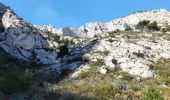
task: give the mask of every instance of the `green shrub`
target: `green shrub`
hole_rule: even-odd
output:
[[[60,40],[60,36],[56,34],[49,32],[47,34],[47,39],[57,42],[62,42]]]
[[[69,55],[69,51],[67,45],[68,44],[63,44],[65,45],[61,45],[59,46],[60,54],[59,52],[59,57],[62,57],[66,55]]]
[[[115,38],[115,34],[116,33],[112,32],[107,33],[109,34],[108,37]]]
[[[112,42],[114,41],[110,38],[106,41]]]
[[[112,38],[115,38],[116,33],[119,33],[120,31],[121,30],[117,29],[114,31],[108,32],[108,36]]]
[[[92,66],[96,67],[99,67],[103,65],[104,65],[104,60],[100,59],[96,60],[98,61],[94,61],[90,63],[90,66],[94,67]]]
[[[133,80],[135,78],[128,73],[124,72],[122,72],[122,78],[121,79],[126,81],[130,81],[129,82]]]
[[[140,21],[136,26],[136,29],[138,29],[142,31],[145,29],[147,29],[148,25],[149,25],[150,21],[146,20],[142,20],[144,21]]]
[[[170,25],[167,26],[167,31],[170,32]]]
[[[159,28],[156,21],[154,21],[147,26],[147,27],[149,30],[158,31],[161,29]]]
[[[140,91],[141,90],[141,86],[138,84],[131,84],[131,87],[134,92]]]
[[[29,87],[33,85],[34,81],[32,77],[32,73],[31,71],[27,69],[24,73],[14,73],[10,72],[12,73],[7,73],[1,81],[0,79],[0,90],[5,93],[9,94],[13,93],[17,93],[27,91],[25,90],[29,89]]]
[[[115,65],[119,64],[117,62],[117,61],[118,60],[112,59],[112,63]]]
[[[154,87],[149,87],[148,91],[142,95],[142,100],[163,100],[163,98],[160,93],[159,90],[158,90]]]
[[[82,79],[89,78],[90,77],[92,73],[94,73],[93,71],[91,74],[91,71],[84,71],[79,74],[79,78]]]
[[[94,36],[94,38],[98,38],[99,37],[96,33]]]
[[[64,44],[69,46],[70,45],[75,45],[74,41],[73,40],[69,40],[68,38],[64,39],[60,42],[64,43]]]
[[[96,86],[94,91],[95,91],[97,97],[102,100],[107,100],[114,97],[115,92],[114,89],[113,85],[108,83],[102,83]]]
[[[161,32],[166,33],[168,31],[167,28],[163,28],[162,27]]]
[[[150,68],[155,71],[161,81],[165,82],[166,85],[169,85],[170,83],[170,59],[160,58],[162,59],[157,60],[156,63],[153,64]]]
[[[107,55],[111,52],[107,50],[102,52],[104,53],[103,54],[106,56],[109,56]]]
[[[113,32],[116,33],[120,32],[120,29],[117,29]]]
[[[133,54],[140,58],[144,58],[145,55],[143,53],[137,52],[133,52]]]

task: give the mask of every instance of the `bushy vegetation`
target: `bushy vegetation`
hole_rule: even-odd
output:
[[[148,26],[150,22],[149,20],[142,20],[144,21],[140,21],[136,26],[136,29],[138,29],[142,31],[145,29],[147,29]]]
[[[22,64],[16,60],[7,55],[1,56],[5,53],[2,53],[0,57],[1,61],[0,62],[1,66],[0,67],[0,100],[2,97],[6,97],[6,95],[10,94],[9,98],[11,98],[18,100],[45,100],[51,98],[61,99],[65,100],[69,99],[74,100],[107,100],[111,99],[120,100],[124,99],[131,100],[140,100],[138,99],[147,100],[163,100],[163,96],[168,98],[170,91],[168,88],[164,89],[160,89],[160,84],[164,84],[169,87],[170,79],[170,69],[169,71],[170,59],[163,59],[163,58],[159,60],[154,64],[150,67],[155,71],[156,77],[154,78],[146,79],[140,78],[142,79],[136,79],[137,76],[133,76],[129,74],[122,71],[119,66],[116,59],[112,59],[112,63],[116,65],[116,67],[111,69],[107,69],[108,73],[105,75],[99,73],[98,70],[101,66],[105,65],[104,60],[98,58],[97,61],[92,61],[88,63],[90,67],[87,71],[83,71],[79,74],[78,78],[74,78],[66,77],[69,79],[64,79],[64,81],[60,81],[58,84],[52,83],[57,86],[55,86],[52,91],[53,93],[49,93],[49,88],[44,86],[44,81],[38,82],[35,80],[39,80],[34,76],[34,72],[30,66],[29,70],[26,65]],[[69,55],[67,45],[61,45],[60,49],[61,53],[60,56]],[[144,58],[146,53],[135,52],[134,55],[140,58]],[[125,82],[127,90],[123,91],[120,90],[120,85]],[[82,56],[71,60],[66,63],[71,63],[72,61],[76,61],[83,60]],[[27,93],[31,89],[35,87],[39,89],[35,92],[31,92]],[[105,51],[103,52],[99,52],[103,55],[107,56],[109,53],[109,51]],[[45,94],[38,94],[37,91],[45,91]],[[149,87],[153,85],[155,87]],[[116,94],[120,94],[117,97]],[[68,42],[65,43],[69,44]]]
[[[167,28],[163,28],[162,27],[161,32],[166,33],[168,31]]]
[[[129,82],[133,80],[134,77],[131,75],[125,72],[122,72],[122,78],[121,79],[126,81],[130,81]]]
[[[133,54],[140,58],[144,58],[145,57],[144,53],[137,52],[133,52]]]
[[[115,30],[110,32],[108,32],[108,37],[115,38],[116,33],[119,33],[121,31],[118,29]]]
[[[47,39],[58,43],[57,47],[53,46],[55,47],[49,47],[48,45],[43,47],[46,48],[44,49],[51,50],[60,49],[61,51],[61,49],[65,50],[61,53],[67,54],[66,50],[66,46],[70,46],[75,45],[75,41],[74,43],[73,39],[65,38],[63,36],[63,39],[60,35],[53,33],[47,32],[49,33],[45,33],[47,34],[47,38],[46,36]]]
[[[150,68],[155,71],[158,76],[157,75],[158,79],[159,79],[163,82],[165,83],[163,84],[170,85],[170,59],[166,59],[162,58],[158,60],[157,61],[157,62],[152,65],[151,66]]]
[[[163,100],[163,98],[160,93],[160,91],[155,88],[157,87],[149,87],[148,91],[142,95],[142,100]]]
[[[136,29],[140,29],[138,30],[142,31],[146,30],[151,31],[159,31],[160,29],[158,26],[156,21],[151,22],[148,20],[142,20],[144,21],[140,21],[136,26]]]
[[[109,56],[107,55],[111,52],[107,50],[104,51],[96,51],[92,53],[95,54],[99,54],[103,56]]]
[[[94,90],[96,94],[97,97],[101,97],[98,99],[103,100],[107,100],[111,98],[114,98],[115,92],[113,85],[108,83],[102,83],[98,85],[97,85]]]
[[[27,90],[27,88],[28,90],[31,85],[32,87],[34,83],[34,79],[32,77],[32,73],[31,71],[27,69],[24,73],[13,73],[15,72],[7,73],[4,77],[4,78],[0,80],[0,90],[5,93],[9,94],[23,92]]]
[[[97,59],[97,61],[94,61],[90,63],[90,66],[95,67],[100,67],[105,64],[103,59]]]
[[[69,52],[67,44],[64,44],[59,46],[60,54],[59,52],[59,57],[62,57],[66,55],[69,55]]]
[[[47,39],[58,42],[61,42],[60,37],[59,35],[49,32],[47,34]]]
[[[170,25],[167,25],[167,26],[161,29],[162,34],[163,33],[170,32]]]
[[[147,27],[149,29],[147,30],[155,31],[159,31],[160,29],[158,26],[156,21],[152,21],[154,22],[149,23]]]

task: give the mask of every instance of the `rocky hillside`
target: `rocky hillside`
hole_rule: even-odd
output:
[[[138,12],[123,18],[117,19],[107,23],[90,23],[85,26],[78,29],[71,29],[68,27],[64,28],[60,31],[56,30],[54,26],[34,26],[28,23],[21,18],[16,15],[11,9],[2,4],[0,5],[1,13],[1,30],[0,37],[1,41],[0,43],[0,47],[13,56],[21,60],[28,62],[33,62],[41,64],[47,64],[51,66],[50,68],[59,72],[63,69],[74,69],[85,64],[85,65],[89,64],[81,60],[76,57],[80,57],[83,59],[87,58],[91,61],[95,61],[98,59],[103,59],[105,63],[101,68],[110,68],[114,67],[118,64],[123,70],[131,74],[138,75],[145,77],[153,77],[154,72],[149,69],[148,65],[162,57],[169,58],[170,52],[170,42],[164,38],[169,37],[169,34],[162,34],[159,38],[156,34],[142,33],[135,33],[121,32],[115,33],[110,31],[118,29],[123,31],[125,28],[125,24],[135,30],[135,25],[140,21],[144,20],[148,20],[152,21],[157,20],[158,26],[162,26],[166,23],[170,23],[170,13],[164,9],[147,11],[145,12]],[[94,36],[94,34],[100,35],[101,33],[104,34],[101,38],[95,40],[93,39],[87,39],[75,38],[80,36],[79,32],[84,35],[90,36]],[[71,33],[74,38],[68,37],[63,37],[62,34],[65,36],[70,36]],[[107,52],[108,54],[103,57],[102,52]],[[65,49],[69,49],[64,51],[63,46],[67,45]],[[72,43],[69,47],[70,41]],[[114,60],[116,63],[111,62]],[[73,61],[77,58],[78,60]],[[109,35],[108,32],[111,32]]]
[[[92,93],[91,97],[97,97],[106,98],[101,96],[106,95],[107,99],[113,98],[113,94],[107,94],[112,92],[112,86],[116,86],[122,82],[128,82],[128,87],[132,83],[140,81],[143,87],[144,88],[149,85],[144,82],[158,81],[159,85],[155,83],[158,86],[162,85],[169,88],[170,82],[169,76],[170,40],[170,26],[169,28],[170,20],[170,12],[163,9],[140,12],[137,12],[128,16],[124,17],[105,23],[89,23],[77,29],[67,27],[57,30],[53,25],[45,26],[38,26],[32,25],[18,16],[8,7],[1,3],[0,4],[0,53],[2,53],[0,63],[4,66],[0,70],[3,69],[4,73],[0,73],[0,82],[1,80],[1,75],[6,73],[6,69],[10,69],[10,66],[15,65],[15,61],[18,61],[15,67],[20,65],[19,62],[22,62],[22,68],[26,62],[24,70],[28,67],[26,65],[34,67],[33,65],[40,65],[37,70],[35,67],[33,75],[55,82],[57,76],[62,77],[68,75],[68,78],[63,82],[59,82],[59,84],[50,86],[56,91],[71,90],[79,94],[88,93],[85,95]],[[156,21],[156,25],[162,30],[142,31],[136,29],[137,24],[145,19],[151,22]],[[10,59],[12,55],[12,62],[7,65],[4,63],[9,62],[3,59],[7,54],[8,55],[6,59]],[[144,90],[136,90],[136,86],[133,92],[134,93],[137,91],[141,92]],[[117,89],[115,87],[113,92],[117,93]],[[132,30],[125,30],[128,26]],[[166,63],[165,67],[159,67]],[[107,83],[103,88],[103,83]],[[27,74],[30,72],[26,69]],[[153,79],[148,81],[147,78]],[[39,86],[43,86],[41,82]],[[61,96],[62,99],[65,96]],[[82,88],[84,86],[84,91]]]
[[[84,63],[83,61],[74,63],[70,65],[69,64],[71,63],[67,63],[67,60],[71,60],[75,58],[74,56],[79,56],[84,54],[91,50],[91,47],[93,43],[89,42],[89,45],[84,45],[87,43],[82,41],[90,41],[88,40],[78,39],[74,39],[74,40],[70,38],[59,36],[54,33],[50,33],[54,30],[48,31],[50,30],[44,31],[45,27],[42,30],[28,23],[24,20],[18,16],[9,8],[2,4],[0,6],[1,13],[0,11],[1,18],[1,22],[0,23],[1,27],[0,40],[0,47],[2,48],[8,53],[20,60],[24,62],[28,62],[31,63],[33,62],[39,64],[46,64],[52,67],[49,68],[55,71],[55,73],[60,73],[61,69],[64,68],[70,68],[75,66],[75,68],[81,64]],[[76,47],[72,46],[74,44],[79,44],[83,45],[81,46],[76,45]],[[69,48],[67,47],[69,44],[70,46]]]

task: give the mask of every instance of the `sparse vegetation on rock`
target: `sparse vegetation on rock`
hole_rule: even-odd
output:
[[[109,99],[122,100],[163,100],[161,99],[169,100],[170,90],[170,65],[170,37],[169,32],[170,30],[168,17],[169,13],[165,10],[162,9],[135,13],[127,17],[125,17],[106,23],[90,23],[83,27],[77,29],[66,27],[60,31],[51,26],[34,26],[28,23],[16,15],[11,9],[0,3],[0,49],[0,74],[0,100],[50,100],[54,99],[59,100],[111,100]],[[163,27],[162,23],[166,23]]]

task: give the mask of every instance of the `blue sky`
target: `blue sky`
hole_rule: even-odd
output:
[[[83,25],[88,22],[106,22],[116,18],[128,15],[136,11],[142,10],[146,10],[164,8],[170,11],[170,0],[0,0],[0,1],[9,6],[20,16],[29,22],[35,25],[46,25],[50,24],[54,25],[58,28],[66,26],[77,27],[79,27]]]

